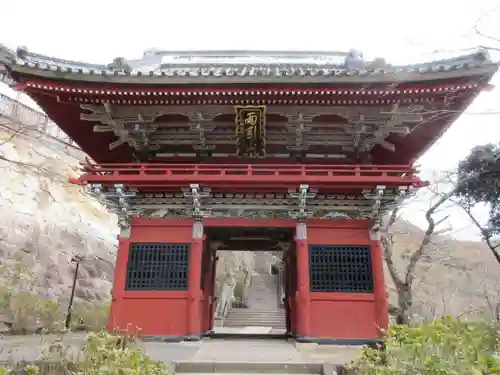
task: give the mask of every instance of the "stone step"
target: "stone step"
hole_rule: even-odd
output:
[[[285,324],[285,319],[236,319],[226,318],[224,321],[224,325],[231,324],[231,323],[243,325],[252,324],[258,324],[262,325],[271,324]]]
[[[224,323],[223,328],[236,328],[257,327],[268,327],[273,329],[286,330],[286,324],[266,323],[256,322],[238,323],[234,323],[228,322],[230,323]]]
[[[286,314],[283,312],[266,312],[242,311],[238,311],[230,310],[227,315],[249,316],[275,316],[284,317]]]
[[[274,318],[272,317],[277,317],[282,318],[286,317],[286,314],[282,313],[263,313],[243,312],[233,312],[229,311],[227,315],[228,316],[249,317],[262,317],[262,318],[267,317]]]
[[[286,317],[268,317],[254,316],[250,317],[234,316],[227,316],[225,319],[226,321],[231,320],[246,321],[244,320],[253,321],[285,321]]]
[[[286,326],[286,322],[281,322],[261,321],[224,321],[223,326],[224,327],[232,327],[230,326],[237,327],[255,326],[270,327],[282,327]]]
[[[251,325],[271,326],[276,325],[284,325],[286,321],[280,320],[238,320],[226,319],[223,324],[226,326],[230,324],[236,324],[240,326]]]
[[[197,374],[204,374],[208,373],[215,374],[241,374],[252,375],[269,373],[267,374],[322,374],[324,370],[322,363],[310,362],[286,362],[282,363],[278,362],[224,362],[202,361],[198,362],[190,361],[176,363],[174,372],[188,374],[192,375]],[[332,375],[336,373],[330,370],[328,374]]]
[[[287,318],[284,316],[247,316],[233,315],[229,315],[224,319],[229,320],[242,320],[263,321],[283,321]]]
[[[224,324],[227,324],[231,322],[241,324],[247,324],[253,323],[265,325],[264,323],[281,324],[283,324],[287,321],[284,319],[245,319],[231,318],[227,318],[224,320]]]
[[[227,318],[231,318],[231,317],[243,319],[284,319],[287,317],[283,314],[284,315],[274,314],[267,315],[257,314],[229,314],[225,317]]]
[[[232,308],[231,307],[230,312],[237,313],[248,313],[255,314],[280,315],[280,314],[284,315],[285,311],[284,310],[274,309],[263,309],[247,308],[249,309],[243,308]]]
[[[256,316],[245,316],[233,315],[229,315],[224,319],[227,320],[239,320],[243,321],[247,320],[256,321],[283,321],[287,318],[284,316],[272,316],[268,317]]]
[[[257,274],[252,276],[251,282],[246,294],[246,305],[251,308],[256,308],[260,310],[277,309],[279,305],[278,297],[277,294],[278,286],[276,282],[276,276],[272,275],[260,274],[262,275]]]
[[[257,317],[249,318],[244,318],[237,316],[227,316],[225,320],[223,321],[234,321],[243,322],[247,321],[256,322],[284,322],[286,318],[261,318]]]

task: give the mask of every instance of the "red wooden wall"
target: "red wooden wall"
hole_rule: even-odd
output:
[[[380,337],[380,328],[387,329],[387,322],[380,314],[388,315],[385,304],[385,312],[377,307],[385,302],[380,300],[380,292],[386,300],[385,289],[380,250],[369,236],[371,221],[339,221],[325,223],[330,225],[324,226],[320,223],[315,226],[308,226],[308,245],[346,245],[371,246],[374,283],[374,294],[354,293],[335,293],[315,292],[311,293],[310,312],[311,319],[309,336],[320,338],[343,339],[374,339]]]
[[[292,326],[292,333],[296,333],[297,327],[306,327],[307,332],[298,332],[301,336],[332,339],[373,339],[380,336],[380,328],[387,328],[387,300],[384,282],[381,251],[378,242],[371,240],[369,235],[370,221],[334,221],[312,220],[308,223],[308,245],[348,245],[371,246],[374,278],[374,294],[331,293],[317,292],[310,293],[308,305],[308,324],[303,323],[291,289],[288,296]],[[143,336],[160,336],[183,337],[189,335],[190,297],[189,291],[125,291],[125,280],[130,243],[140,242],[192,243],[192,220],[147,219],[137,218],[132,221],[130,237],[120,237],[118,250],[110,318],[108,326],[111,332],[114,328],[124,329],[128,326],[140,328]],[[210,270],[202,275],[205,279],[205,290],[201,292],[200,285],[190,286],[196,288],[200,295],[201,316],[199,318],[201,331],[210,330],[214,311],[213,282],[214,262]],[[217,227],[232,226],[275,227],[295,227],[294,220],[243,220],[207,219],[204,225]],[[288,280],[295,278],[292,273]],[[295,271],[287,269],[291,273]]]
[[[125,291],[125,282],[129,248],[130,244],[136,242],[192,243],[192,221],[186,220],[174,220],[134,219],[131,228],[130,237],[119,240],[112,300],[112,305],[108,327],[109,332],[116,328],[123,329],[130,325],[132,329],[139,328],[143,336],[178,336],[185,337],[188,333],[188,291]]]

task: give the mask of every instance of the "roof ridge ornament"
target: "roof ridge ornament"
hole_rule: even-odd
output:
[[[363,54],[361,51],[354,49],[350,49],[345,59],[345,66],[348,68],[363,68],[365,64]]]
[[[113,62],[107,65],[108,68],[114,71],[120,71],[129,74],[131,73],[133,69],[132,68],[128,62],[124,57],[117,57],[113,59]]]
[[[21,59],[25,59],[28,57],[29,51],[27,47],[25,46],[19,46],[16,50],[16,56]]]
[[[371,70],[376,71],[380,70],[384,70],[384,68],[391,67],[392,65],[387,63],[385,58],[377,57],[370,61],[365,60],[362,52],[355,49],[351,49],[345,59],[345,67],[349,69]]]

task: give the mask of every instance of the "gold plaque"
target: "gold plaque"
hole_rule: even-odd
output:
[[[235,115],[237,143],[237,154],[241,157],[245,156],[256,157],[261,157],[265,156],[266,142],[266,106],[235,106]]]

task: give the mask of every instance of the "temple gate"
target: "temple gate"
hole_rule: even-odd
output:
[[[293,238],[269,237],[277,243],[287,242],[284,263],[286,326],[288,335],[303,341],[339,343],[368,343],[378,339],[389,323],[380,238],[380,218],[425,185],[412,165],[488,84],[498,67],[484,50],[446,60],[403,66],[390,65],[382,59],[367,62],[356,50],[345,53],[260,51],[188,52],[148,51],[141,60],[116,59],[110,64],[88,64],[33,54],[23,47],[14,52],[0,46],[0,70],[8,81],[25,92],[89,155],[79,178],[71,181],[86,187],[88,192],[118,216],[120,228],[109,330],[139,327],[143,335],[162,340],[197,340],[214,332],[216,252],[222,241],[213,234],[235,228],[266,228],[268,234],[287,227]]]

